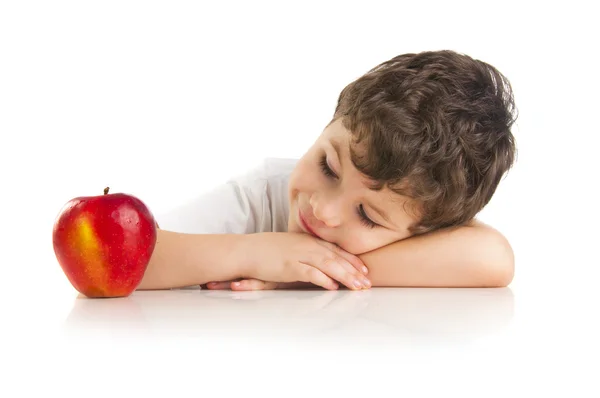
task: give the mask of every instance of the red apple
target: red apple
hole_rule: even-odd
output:
[[[128,297],[139,285],[145,272],[156,244],[157,232],[157,225],[152,214],[144,203],[136,197],[122,193],[109,194],[106,187],[103,195],[74,198],[65,204],[55,220],[53,231],[53,246],[58,261],[67,277],[75,289],[87,297]]]

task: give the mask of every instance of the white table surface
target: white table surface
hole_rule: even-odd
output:
[[[597,396],[598,354],[598,291],[574,286],[538,286],[534,294],[517,287],[494,289],[432,289],[376,288],[363,292],[314,290],[249,292],[213,291],[197,289],[182,289],[167,291],[139,291],[124,299],[85,299],[57,277],[44,293],[41,286],[8,296],[4,327],[4,358],[10,369],[3,388],[21,391],[25,395],[39,390],[60,392],[65,396],[131,396],[139,393],[158,394],[218,391],[229,397],[258,388],[267,396],[303,396],[316,392],[356,396],[372,393],[410,392],[409,396],[479,396],[484,389],[487,396],[505,396],[517,393],[536,394],[554,391],[579,397]],[[57,266],[48,256],[48,268]]]

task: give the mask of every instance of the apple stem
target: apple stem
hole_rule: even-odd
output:
[[[104,195],[107,195],[109,191],[109,187],[106,187],[104,190]]]

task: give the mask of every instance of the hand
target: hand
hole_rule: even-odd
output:
[[[345,251],[336,245],[304,233],[272,232],[245,235],[245,254],[249,263],[244,281],[240,281],[240,286],[233,285],[237,282],[212,282],[206,285],[210,288],[223,288],[223,283],[228,283],[234,290],[254,290],[258,287],[274,289],[280,286],[282,281],[286,285],[292,282],[307,282],[333,291],[339,287],[338,282],[353,290],[358,290],[371,287],[371,283],[365,276],[368,272],[367,268],[358,257]],[[238,289],[242,284],[249,285],[242,289]]]
[[[222,290],[245,291],[256,291],[282,289],[297,289],[315,287],[314,284],[302,282],[292,282],[288,283],[280,282],[272,282],[255,279],[248,279],[234,280],[219,282],[208,282],[205,287],[209,290]]]

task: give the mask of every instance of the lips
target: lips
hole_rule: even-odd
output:
[[[302,225],[305,230],[311,234],[315,236],[320,238],[320,237],[308,224],[301,211],[299,209],[299,217]]]

